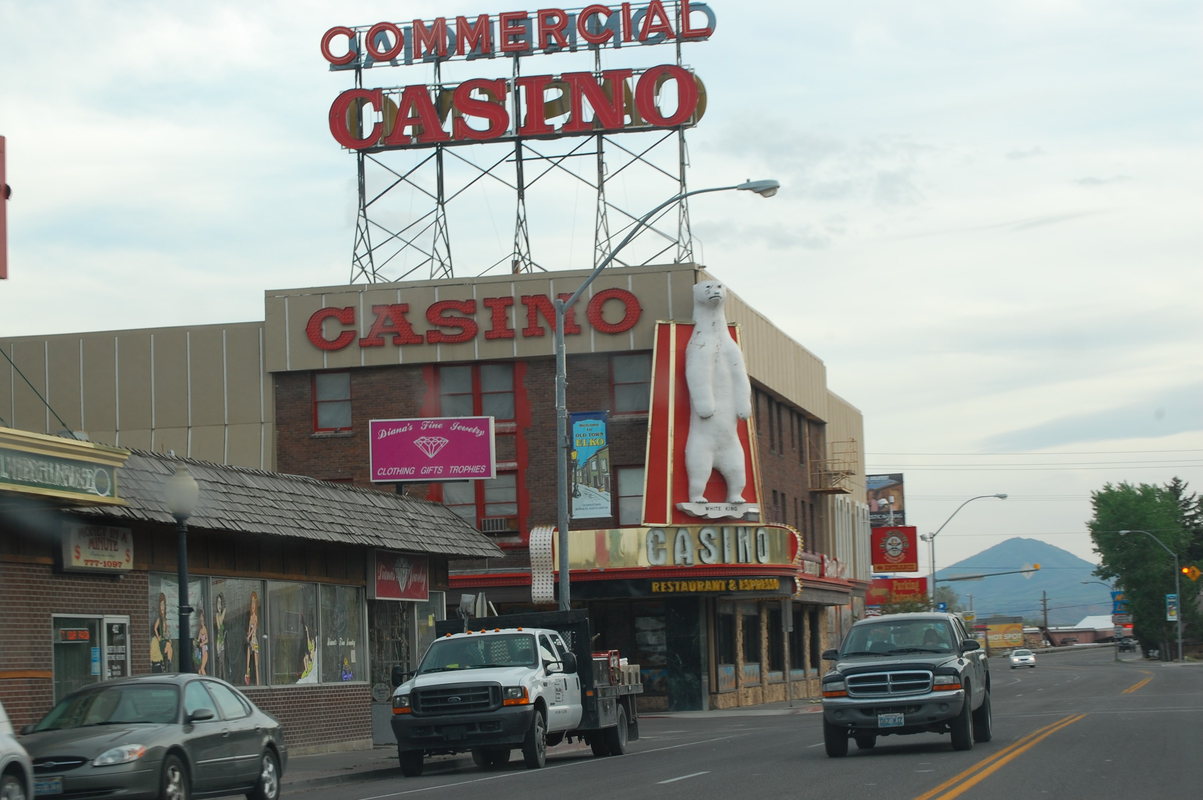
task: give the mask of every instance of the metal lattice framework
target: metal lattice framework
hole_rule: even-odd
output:
[[[357,208],[350,281],[371,283],[594,267],[609,256],[613,242],[627,235],[648,206],[663,198],[687,192],[687,125],[677,128],[546,139],[521,138],[510,141],[464,145],[435,144],[427,148],[356,152]],[[680,200],[647,222],[614,263],[625,266],[693,260],[694,252],[687,200]],[[592,241],[589,263],[571,263],[577,214],[565,221],[568,196],[578,206],[584,193],[593,207]],[[498,189],[512,206],[513,236],[504,235],[495,224],[507,214],[493,203]],[[594,51],[594,74],[601,75],[601,51]],[[512,75],[516,80],[523,59],[512,56]],[[363,69],[355,68],[355,87],[363,89]],[[674,45],[676,66],[682,68],[680,40]],[[434,63],[434,84],[441,84],[441,64]],[[488,226],[492,228],[493,246],[487,245]],[[532,228],[539,247],[532,248]]]

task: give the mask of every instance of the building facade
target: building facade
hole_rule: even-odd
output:
[[[0,414],[27,430],[54,430],[60,418],[97,440],[268,469],[419,497],[441,503],[492,540],[498,555],[454,561],[448,580],[453,607],[463,595],[485,595],[499,611],[524,609],[549,601],[538,587],[554,575],[558,497],[553,297],[570,295],[589,274],[581,271],[297,289],[267,293],[264,323],[10,339],[0,344],[57,414],[1,374]],[[573,464],[569,544],[573,605],[589,608],[603,649],[617,649],[643,669],[647,708],[725,707],[816,695],[821,650],[834,644],[861,609],[869,575],[869,530],[864,488],[863,429],[860,412],[828,388],[824,363],[735,296],[727,295],[726,317],[737,333],[751,386],[752,412],[744,434],[755,510],[737,519],[648,521],[646,487],[663,472],[650,449],[659,429],[652,412],[658,333],[664,323],[691,323],[694,286],[716,277],[695,265],[606,269],[565,318],[568,410],[601,420],[605,452]],[[486,415],[494,420],[496,476],[487,480],[374,480],[368,425],[373,420],[449,418]]]

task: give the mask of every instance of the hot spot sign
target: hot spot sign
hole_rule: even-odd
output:
[[[494,417],[445,417],[374,420],[369,422],[371,482],[431,482],[494,478],[495,474]]]

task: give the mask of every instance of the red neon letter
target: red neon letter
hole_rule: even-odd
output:
[[[511,339],[515,338],[515,331],[508,325],[508,309],[513,306],[515,300],[511,297],[482,298],[482,304],[491,311],[491,325],[485,334],[485,340],[502,339]]]
[[[478,326],[475,320],[470,317],[476,313],[476,304],[474,300],[448,300],[436,302],[429,306],[426,313],[427,321],[433,326],[449,329],[457,333],[447,333],[436,330],[427,331],[425,340],[429,343],[460,343],[474,339],[478,332]],[[458,312],[465,316],[457,316],[447,312]]]
[[[320,47],[322,56],[332,65],[341,66],[348,64],[356,58],[356,43],[353,30],[344,26],[337,26],[328,30],[322,37]],[[348,52],[342,56],[334,56],[330,49],[330,45],[335,36],[345,36],[348,40]]]
[[[470,54],[488,55],[492,53],[491,29],[489,15],[481,13],[473,24],[469,24],[466,18],[462,16],[457,17],[455,26],[457,38],[456,54],[462,56]]]
[[[600,333],[613,334],[622,333],[633,328],[640,318],[642,310],[637,297],[632,293],[624,289],[614,288],[600,291],[590,299],[587,308],[587,318],[591,326]],[[603,317],[603,306],[609,300],[616,300],[622,303],[624,307],[624,316],[615,323],[608,323]]]
[[[545,331],[538,323],[538,317],[542,316],[547,325],[548,329],[554,333],[555,327],[555,312],[553,303],[548,296],[544,295],[522,296],[521,301],[527,310],[527,327],[521,331],[524,338],[545,336]],[[573,308],[568,308],[566,312],[564,322],[564,335],[578,335],[582,332],[580,326],[576,323]],[[571,293],[562,293],[557,296],[562,300],[567,300]]]
[[[589,44],[601,44],[612,38],[616,32],[617,21],[608,20],[604,23],[599,23],[601,33],[594,33],[589,31],[589,21],[591,17],[604,15],[610,19],[614,12],[606,6],[598,4],[586,6],[579,14],[577,20],[577,30],[582,39]]]
[[[639,41],[647,41],[653,34],[663,34],[666,39],[673,39],[675,35],[669,18],[660,0],[653,0],[646,9],[638,35]]]
[[[551,81],[551,75],[519,77],[515,81],[516,89],[524,89],[523,96],[525,112],[518,131],[519,135],[528,136],[543,135],[553,133],[553,128],[546,122],[544,110],[544,96],[547,88]]]
[[[681,26],[680,35],[682,39],[707,39],[713,34],[714,29],[713,25],[714,19],[713,13],[707,7],[701,10],[707,17],[707,27],[693,28],[690,24],[690,18],[692,11],[690,7],[691,0],[680,0]]]
[[[487,140],[499,137],[506,132],[509,124],[509,116],[504,101],[507,91],[507,85],[505,79],[473,79],[460,84],[453,92],[453,106],[462,115],[486,120],[490,124],[482,131],[474,129],[461,116],[453,119],[452,138],[456,140]],[[473,98],[470,93],[478,89],[485,99]]]
[[[649,69],[640,76],[636,88],[636,107],[641,118],[656,127],[671,127],[682,124],[692,116],[697,108],[699,96],[698,86],[692,73],[674,65],[660,65]],[[669,118],[661,115],[656,104],[661,82],[671,78],[676,80],[678,97],[676,110]]]
[[[422,143],[447,140],[451,137],[443,129],[426,85],[412,85],[404,87],[398,105],[397,114],[392,131],[387,135],[385,142],[389,145],[404,147],[411,145],[416,141]],[[413,129],[408,136],[405,132],[407,128]]]
[[[568,21],[566,13],[561,9],[542,9],[536,12],[538,31],[536,39],[536,48],[547,49],[552,46],[548,40],[553,39],[560,48],[567,48],[568,44],[564,31]]]
[[[383,334],[391,333],[393,345],[420,344],[424,341],[420,336],[416,335],[405,316],[410,308],[407,304],[372,305],[372,311],[377,315],[367,335],[359,340],[360,348],[384,346]]]
[[[394,23],[382,22],[375,25],[369,30],[365,44],[368,55],[373,61],[389,61],[395,59],[402,49],[404,41],[404,37],[402,32]],[[376,49],[377,40],[385,39],[382,34],[386,32],[392,34],[394,38],[394,43],[383,52]]]
[[[500,51],[504,53],[509,52],[523,52],[531,49],[531,43],[527,37],[529,28],[527,14],[524,10],[520,12],[504,12],[498,15],[500,44]]]
[[[414,54],[415,59],[419,59],[429,52],[444,58],[448,53],[446,19],[440,17],[435,19],[430,30],[428,32],[421,20],[414,20],[411,31]]]
[[[341,308],[328,307],[320,309],[312,314],[307,323],[305,330],[306,336],[315,347],[325,351],[333,351],[340,350],[351,344],[355,337],[354,331],[344,331],[340,333],[333,339],[326,339],[323,332],[324,322],[328,319],[334,319],[344,327],[354,325],[355,321],[355,310],[353,306]]]
[[[569,119],[560,130],[565,133],[583,132],[592,129],[617,130],[623,128],[625,123],[624,90],[627,81],[632,75],[632,70],[628,69],[603,71],[604,86],[598,83],[593,74],[588,72],[566,73],[560,77],[570,86],[570,106]],[[594,112],[591,122],[584,121],[582,102],[587,99]]]
[[[375,123],[364,138],[357,138],[350,129],[350,111],[355,105],[359,119],[363,118],[365,106],[370,103],[378,112],[384,106],[381,89],[351,89],[340,93],[332,104],[329,114],[329,127],[334,139],[348,149],[362,149],[376,144],[380,137],[381,123]]]

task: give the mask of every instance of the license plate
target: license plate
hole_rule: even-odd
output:
[[[904,725],[904,713],[878,713],[878,727],[885,728],[900,727]]]
[[[464,739],[466,731],[466,727],[461,725],[459,726],[445,726],[440,729],[443,738],[450,741],[456,741]]]
[[[58,776],[42,778],[35,779],[35,796],[57,795],[62,793],[62,778]]]

